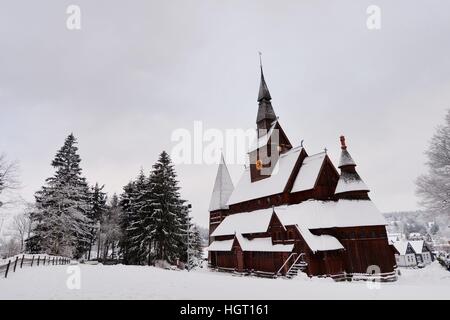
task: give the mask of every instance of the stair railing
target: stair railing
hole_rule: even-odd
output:
[[[285,261],[278,271],[275,273],[275,277],[276,276],[280,275],[281,271],[290,260],[291,258],[297,254],[298,253],[291,253],[287,259]],[[292,268],[292,267],[293,266],[289,267]],[[295,265],[295,262],[294,263]]]
[[[297,263],[300,258],[305,256],[305,253],[301,253],[296,259],[292,265],[290,267],[287,272],[287,275],[291,270]],[[303,261],[301,261],[305,263],[307,262]]]

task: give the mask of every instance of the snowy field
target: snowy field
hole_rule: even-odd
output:
[[[311,279],[301,276],[292,280],[278,279],[266,279],[250,277],[240,277],[229,274],[203,270],[190,272],[165,270],[152,267],[126,266],[79,265],[81,274],[81,288],[69,290],[66,284],[68,278],[67,265],[32,268],[25,268],[9,275],[7,279],[0,279],[0,300],[15,299],[211,299],[248,299],[252,300],[265,299],[450,299],[450,273],[435,262],[424,269],[401,269],[402,275],[396,283],[381,283],[378,288],[369,288],[368,282],[335,282],[329,279]]]

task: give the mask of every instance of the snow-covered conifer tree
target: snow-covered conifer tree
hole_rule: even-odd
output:
[[[88,259],[92,258],[91,257],[91,253],[92,247],[97,239],[97,260],[99,256],[101,244],[100,233],[100,224],[101,220],[108,208],[107,205],[107,197],[106,193],[102,191],[105,186],[101,186],[101,188],[97,182],[94,187],[91,188],[91,195],[90,199],[91,203],[91,207],[87,215],[92,222],[92,226],[88,254]]]
[[[174,169],[169,156],[164,150],[160,155],[158,160],[154,165],[150,178],[151,196],[152,220],[154,224],[152,235],[155,247],[156,259],[161,260],[165,260],[172,263],[180,258],[180,243],[186,243],[187,222],[188,224],[187,213],[188,211],[185,205],[185,201],[180,198],[178,183]]]
[[[47,179],[45,185],[35,194],[36,204],[36,209],[31,216],[34,223],[32,242],[42,251],[50,254],[80,257],[89,247],[92,226],[92,222],[87,216],[90,209],[90,201],[89,188],[85,178],[81,177],[82,171],[80,164],[81,160],[78,154],[77,142],[73,134],[70,134],[65,141],[64,145],[57,153],[52,165],[55,169],[55,175]]]

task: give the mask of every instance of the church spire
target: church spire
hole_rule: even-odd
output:
[[[224,159],[223,153],[222,153],[220,162],[216,177],[212,195],[211,197],[209,209],[210,212],[220,210],[228,209],[227,203],[234,189],[233,183]]]
[[[356,164],[347,150],[347,147],[344,136],[340,136],[341,148],[341,154],[338,168],[339,167],[341,170],[340,178],[336,187],[335,194],[338,198],[343,199],[369,199],[368,195],[369,189],[357,172],[355,168]]]
[[[271,104],[271,96],[264,77],[263,69],[262,65],[261,52],[260,55],[260,62],[261,78],[258,96],[258,100],[259,105],[256,123],[257,123],[258,129],[264,129],[268,130],[272,122],[277,119],[273,108]]]

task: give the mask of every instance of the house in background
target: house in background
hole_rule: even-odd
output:
[[[395,258],[396,260],[397,266],[402,267],[412,267],[417,266],[416,253],[412,245],[407,241],[398,241],[393,243],[394,247],[396,250]]]
[[[415,241],[409,241],[409,242],[413,248],[416,254],[416,259],[418,264],[422,263],[424,264],[428,264],[432,262],[433,261],[433,257],[431,249],[428,246],[423,240],[419,240]]]

